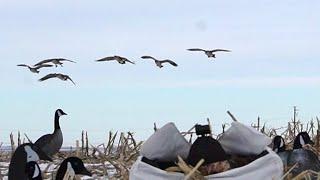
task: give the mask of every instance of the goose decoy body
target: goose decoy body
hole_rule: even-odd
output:
[[[159,60],[151,56],[143,56],[140,58],[145,59],[150,59],[154,60],[156,65],[160,68],[164,67],[163,66],[162,64],[164,63],[168,63],[175,67],[179,65],[177,64],[173,61],[168,59],[163,60]]]
[[[79,174],[83,175],[92,176],[91,172],[88,171],[85,167],[83,162],[80,158],[76,157],[69,157],[62,162],[57,172],[56,179],[56,180],[73,179],[75,175]]]
[[[65,81],[69,80],[75,85],[76,85],[72,79],[71,80],[70,76],[64,74],[58,73],[53,73],[49,74],[39,79],[40,82],[53,78],[57,78],[63,81]]]
[[[59,151],[63,143],[63,137],[59,122],[60,117],[67,114],[60,109],[56,110],[54,118],[54,131],[52,134],[48,134],[44,135],[38,139],[35,143],[35,145],[39,147],[43,152],[47,154],[47,156],[51,157]]]
[[[208,57],[209,58],[216,58],[215,53],[218,52],[231,52],[231,50],[221,49],[206,50],[198,48],[190,48],[192,49],[188,49],[186,50],[193,51],[203,51]]]
[[[286,147],[284,139],[280,136],[275,136],[273,139],[273,151],[274,151],[278,154],[282,161],[284,166],[288,165],[287,164],[288,157],[291,152],[291,150],[286,150]]]
[[[289,154],[288,159],[288,166],[292,166],[297,163],[299,165],[292,170],[292,174],[295,176],[306,170],[312,170],[318,172],[320,171],[320,162],[317,155],[313,152],[307,149],[302,149],[303,145],[308,144],[313,144],[307,132],[300,132],[296,137],[294,141],[294,146],[292,152]]]
[[[27,163],[34,161],[42,160],[46,160],[51,161],[53,160],[43,152],[40,148],[35,145],[30,143],[26,143],[19,146],[17,148],[11,158],[9,166],[8,179],[11,180],[26,180],[28,179],[28,175],[26,172],[26,167]]]
[[[39,73],[40,72],[39,69],[45,67],[51,67],[54,65],[44,64],[43,64],[33,67],[30,66],[25,64],[19,64],[16,66],[24,67],[28,67],[31,72],[35,73]]]
[[[127,59],[127,58],[115,55],[116,56],[109,56],[101,59],[95,60],[98,62],[106,61],[110,61],[114,60],[121,64],[126,64],[126,62],[133,64],[134,64],[136,63]]]
[[[46,59],[42,61],[41,61],[33,66],[38,66],[42,64],[49,63],[53,63],[55,66],[56,68],[59,64],[62,68],[63,61],[66,61],[76,63],[75,61],[70,60],[62,58],[54,58],[50,59]]]
[[[25,171],[27,175],[29,180],[41,180],[43,179],[41,174],[41,170],[38,164],[34,161],[31,161],[26,164],[26,169]]]

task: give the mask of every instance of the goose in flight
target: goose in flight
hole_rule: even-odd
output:
[[[39,69],[45,67],[51,67],[54,65],[44,64],[43,64],[33,67],[30,66],[25,64],[19,64],[16,66],[24,67],[28,67],[31,72],[35,73],[39,73],[40,72]]]
[[[118,56],[108,56],[110,57],[106,57],[101,59],[96,60],[97,62],[108,61],[116,60],[117,62],[121,64],[126,64],[124,63],[128,62],[132,64],[135,64],[135,62],[133,62],[124,57]]]
[[[150,59],[154,60],[156,65],[160,68],[164,67],[163,66],[162,64],[164,63],[168,63],[171,64],[171,65],[176,67],[177,66],[179,65],[177,64],[173,61],[168,59],[162,60],[155,59],[154,57],[150,56],[143,56],[140,58],[145,59]]]
[[[231,50],[221,49],[206,50],[198,48],[190,48],[192,49],[188,49],[186,50],[193,51],[203,51],[208,57],[209,58],[214,57],[212,58],[216,58],[215,53],[218,52],[231,52]]]
[[[63,81],[65,81],[69,80],[75,85],[76,85],[72,79],[71,80],[70,76],[58,73],[51,73],[53,74],[49,74],[39,79],[40,82],[41,80],[41,82],[51,78],[58,78]]]
[[[53,59],[48,59],[41,61],[33,66],[36,66],[47,63],[53,63],[55,66],[56,68],[59,64],[62,68],[63,61],[66,61],[76,63],[75,61],[70,60],[62,58],[51,58]]]

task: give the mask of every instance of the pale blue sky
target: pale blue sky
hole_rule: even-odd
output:
[[[1,114],[0,141],[9,143],[9,133],[19,130],[27,134],[34,140],[44,134],[52,131],[54,110],[61,108],[69,115],[60,119],[66,145],[74,144],[75,139],[80,138],[82,128],[88,131],[93,143],[103,143],[109,130],[134,131],[140,139],[144,139],[152,133],[153,122],[157,122],[159,126],[171,121],[176,123],[179,129],[186,130],[196,123],[205,123],[207,117],[212,118],[215,132],[219,132],[221,123],[231,121],[225,111],[230,110],[242,121],[249,124],[259,116],[269,125],[279,126],[285,124],[292,114],[292,106],[297,105],[300,110],[299,117],[305,121],[320,115],[319,105],[320,75],[319,49],[320,43],[320,2],[315,0],[307,1],[253,1],[210,0],[204,1],[174,1],[170,0],[154,1],[61,1],[32,1],[0,0],[0,78]],[[65,64],[64,68],[45,69],[37,75],[15,65],[21,63],[33,64],[41,60],[54,57],[64,57],[77,61],[77,64]],[[215,61],[211,61],[203,54],[184,50],[192,47],[232,49],[233,53],[220,53]],[[159,70],[152,62],[139,59],[140,55],[153,55],[160,58],[170,58],[178,63],[179,67],[166,67]],[[40,83],[36,80],[50,72],[60,72],[69,74],[78,85],[74,87],[71,83],[54,80]],[[107,63],[94,63],[95,59],[118,54],[137,62],[137,65],[121,65],[113,62]]]

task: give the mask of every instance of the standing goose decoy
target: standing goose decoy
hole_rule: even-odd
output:
[[[74,61],[62,58],[51,58],[53,59],[48,59],[41,61],[33,66],[38,66],[42,64],[49,63],[53,63],[55,66],[56,68],[59,64],[62,68],[63,61],[69,61],[67,62],[77,63]]]
[[[286,147],[284,139],[280,136],[275,136],[273,140],[273,151],[274,151],[278,154],[282,161],[284,166],[287,166],[287,162],[289,154],[293,151],[289,150],[286,150]]]
[[[31,161],[26,164],[26,170],[25,170],[29,180],[43,180],[41,173],[41,170],[38,164],[34,161]]]
[[[16,66],[24,67],[28,67],[31,72],[35,73],[39,73],[40,72],[39,69],[45,67],[51,67],[54,65],[44,64],[43,64],[33,67],[30,66],[25,64],[19,64]]]
[[[64,115],[68,115],[60,109],[58,109],[57,111],[56,109],[54,120],[54,131],[52,134],[48,134],[44,135],[38,139],[35,143],[35,145],[39,147],[43,152],[47,154],[47,156],[51,157],[55,154],[58,153],[63,143],[63,137],[61,129],[59,123],[59,118]]]
[[[75,85],[76,85],[72,79],[71,80],[70,76],[59,73],[53,73],[49,74],[39,79],[40,82],[44,81],[51,78],[57,78],[63,81],[65,81],[69,80]]]
[[[179,65],[177,64],[173,61],[168,59],[162,60],[155,59],[154,57],[150,56],[143,56],[140,58],[145,59],[150,59],[154,60],[156,65],[160,68],[161,68],[164,66],[161,64],[166,63],[170,63],[171,65],[176,67],[177,66]]]
[[[198,48],[190,48],[192,49],[188,49],[186,50],[193,51],[203,51],[208,57],[209,58],[216,58],[215,53],[218,52],[231,52],[231,50],[221,49],[206,50]]]
[[[33,144],[29,143],[28,143],[18,146],[11,158],[9,168],[8,176],[8,180],[26,180],[28,179],[28,175],[26,172],[26,164],[33,161],[44,160],[52,161],[52,159],[45,154],[41,149]]]
[[[297,167],[296,167],[292,170],[292,174],[295,176],[306,170],[312,170],[318,172],[320,171],[320,162],[317,155],[313,152],[307,149],[303,149],[303,146],[307,144],[313,144],[307,132],[300,132],[296,137],[294,141],[294,146],[292,152],[289,154],[288,159],[288,166],[292,166],[297,163]]]
[[[67,180],[71,179],[73,180],[75,176],[75,175],[79,174],[83,175],[92,176],[91,172],[90,172],[86,169],[82,160],[76,157],[69,157],[62,162],[57,172],[56,179],[57,180],[63,180],[67,179]]]
[[[96,60],[97,62],[108,61],[116,60],[117,62],[121,64],[126,64],[124,63],[128,62],[132,64],[135,64],[135,62],[131,61],[124,57],[119,56],[115,55],[117,56],[111,56]]]

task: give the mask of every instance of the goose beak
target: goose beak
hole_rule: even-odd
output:
[[[90,176],[92,176],[92,174],[93,173],[89,172],[85,167],[81,172],[80,174]]]

